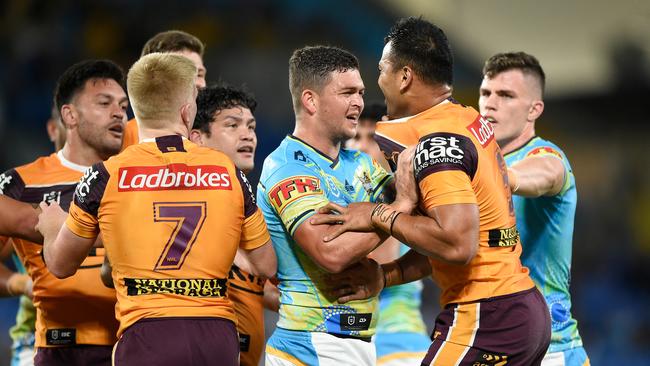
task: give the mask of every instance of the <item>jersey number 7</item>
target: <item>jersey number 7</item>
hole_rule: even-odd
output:
[[[154,270],[176,270],[181,268],[197,237],[205,220],[207,211],[207,202],[156,202],[153,204],[154,214],[154,222],[164,222],[175,223],[173,230],[158,260]]]

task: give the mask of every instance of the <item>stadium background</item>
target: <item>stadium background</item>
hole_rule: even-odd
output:
[[[386,33],[397,17],[420,14],[440,25],[449,36],[455,55],[455,99],[476,107],[483,60],[496,52],[522,50],[537,55],[547,74],[546,110],[537,124],[538,133],[561,145],[571,160],[577,180],[579,197],[575,228],[572,288],[574,313],[593,365],[650,363],[650,181],[650,160],[646,141],[650,135],[646,104],[650,95],[650,2],[640,0],[544,1],[395,0],[265,1],[209,1],[187,0],[176,2],[111,0],[51,1],[7,0],[0,7],[0,171],[51,153],[44,126],[50,111],[52,90],[60,73],[71,64],[85,58],[110,58],[126,69],[138,58],[142,46],[149,37],[162,30],[181,29],[198,36],[207,46],[205,57],[209,83],[221,80],[246,87],[255,94],[259,102],[257,113],[259,142],[252,180],[256,182],[263,160],[294,127],[287,78],[287,61],[292,50],[308,44],[333,44],[348,49],[359,57],[367,90],[366,103],[383,100],[376,84],[378,62]],[[9,364],[8,328],[14,323],[16,299],[0,299],[0,366]],[[423,311],[430,326],[437,311],[437,292],[429,280],[425,288]],[[274,322],[268,317],[267,328],[272,329]]]

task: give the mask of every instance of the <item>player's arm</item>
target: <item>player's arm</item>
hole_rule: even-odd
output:
[[[512,165],[508,170],[509,185],[513,194],[529,197],[551,196],[556,195],[562,190],[566,179],[566,169],[560,158],[553,155],[546,155],[544,156],[534,156],[528,157]]]
[[[324,238],[330,236],[337,225],[334,223],[326,225],[314,225],[308,220],[300,225],[296,230],[293,237],[296,242],[306,254],[310,256],[314,261],[318,265],[327,272],[335,273],[343,270],[347,267],[363,258],[385,240],[389,236],[382,233],[368,232],[347,232],[331,240],[326,241]]]
[[[250,264],[251,273],[255,275],[267,278],[274,276],[277,270],[277,258],[271,241],[270,239],[261,246],[251,250],[244,250],[244,254],[247,260]]]
[[[109,288],[114,288],[114,284],[112,276],[112,267],[107,255],[104,256],[104,261],[101,267],[100,272],[100,277],[104,286],[108,287]]]
[[[0,235],[22,238],[37,243],[42,243],[43,238],[40,233],[34,229],[38,221],[38,210],[31,206],[30,204],[18,201],[4,195],[0,195]]]
[[[364,299],[378,295],[384,287],[389,287],[415,281],[430,276],[432,271],[428,257],[411,250],[401,257],[393,261],[379,265],[375,260],[371,259],[363,260],[347,269],[341,273],[329,275],[327,281],[333,285],[330,295],[335,298],[337,298],[339,303],[345,303],[354,300],[359,300]]]
[[[0,297],[4,297],[25,295],[31,298],[32,296],[32,282],[29,276],[30,275],[14,272],[2,263],[9,258],[12,252],[12,247],[13,245],[10,238],[0,238],[0,265]]]
[[[321,212],[328,210],[337,210],[340,215],[322,215],[312,221],[316,223],[338,223],[324,240],[329,241],[348,231],[363,231],[374,230],[380,233],[391,235],[420,253],[453,264],[466,264],[473,258],[478,248],[479,232],[479,215],[477,203],[455,203],[432,206],[426,210],[426,215],[412,215],[404,207],[412,206],[416,196],[412,193],[419,191],[414,174],[399,173],[406,171],[413,172],[413,148],[405,150],[405,157],[398,160],[398,173],[396,177],[396,185],[398,189],[398,203],[391,205],[383,203],[379,204],[370,204],[352,203],[346,208],[338,208],[330,202]],[[469,178],[462,173],[455,174],[452,179],[457,179],[469,186]],[[428,175],[426,179],[436,179],[435,175]]]
[[[95,243],[96,237],[82,237],[72,232],[65,223],[67,215],[56,202],[49,205],[42,203],[40,205],[42,212],[39,216],[39,220],[37,228],[42,234],[44,238],[43,253],[45,263],[49,271],[55,276],[60,279],[69,277],[75,274],[77,270],[87,256]]]

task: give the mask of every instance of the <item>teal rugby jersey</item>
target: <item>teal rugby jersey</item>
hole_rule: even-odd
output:
[[[286,329],[367,337],[373,334],[377,319],[378,303],[377,298],[341,304],[328,300],[322,292],[321,276],[326,273],[309,257],[300,248],[293,239],[296,229],[318,209],[329,201],[345,206],[353,202],[374,202],[382,198],[385,187],[393,178],[366,154],[355,150],[341,149],[338,157],[334,161],[299,139],[289,134],[282,142],[278,148],[267,157],[264,163],[258,189],[258,204],[264,215],[278,259],[278,271],[279,287],[281,294],[278,327]]]
[[[582,346],[582,341],[577,328],[577,321],[571,316],[571,301],[569,291],[571,259],[572,255],[572,240],[577,199],[575,180],[569,161],[561,149],[554,144],[539,137],[535,137],[520,148],[504,156],[507,165],[511,166],[517,162],[531,156],[552,156],[561,160],[565,168],[565,183],[559,194],[552,196],[543,196],[536,198],[527,198],[513,194],[513,199],[518,229],[521,236],[523,251],[521,258],[522,263],[530,269],[530,276],[544,296],[550,310],[552,325],[551,343],[548,352],[558,352],[568,349]]]

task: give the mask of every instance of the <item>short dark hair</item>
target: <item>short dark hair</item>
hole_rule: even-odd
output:
[[[196,37],[186,32],[178,30],[171,30],[158,33],[146,42],[142,50],[141,56],[156,52],[168,53],[169,52],[177,52],[185,50],[189,50],[203,56],[204,52],[204,44]]]
[[[122,88],[126,90],[124,73],[120,66],[109,60],[84,60],[69,67],[59,78],[54,93],[54,102],[59,112],[63,105],[70,103],[77,93],[83,90],[86,81],[93,79],[111,79],[116,81]]]
[[[354,55],[347,51],[337,47],[320,45],[318,46],[307,46],[294,51],[289,61],[289,86],[292,97],[294,108],[297,112],[300,108],[300,96],[303,90],[308,89],[319,90],[331,80],[331,72],[345,72],[351,70],[359,70],[359,64],[358,59]]]
[[[520,70],[525,74],[531,75],[538,79],[543,94],[545,87],[545,74],[538,60],[532,55],[522,52],[509,52],[507,53],[499,53],[494,55],[487,60],[483,68],[483,75],[491,78],[502,72],[514,69]]]
[[[252,94],[248,92],[243,88],[238,88],[225,84],[219,84],[210,86],[200,90],[197,97],[197,113],[195,118],[193,127],[210,136],[210,125],[214,120],[215,113],[222,111],[222,110],[237,107],[241,107],[249,109],[253,113],[257,106],[257,102]]]
[[[387,114],[387,110],[386,105],[382,103],[375,102],[369,104],[365,106],[358,120],[369,120],[375,123],[383,118]]]
[[[412,67],[416,74],[428,83],[435,84],[441,83],[451,85],[453,81],[453,55],[446,35],[439,27],[421,18],[410,17],[398,20],[393,26],[384,40],[386,44],[391,42],[391,52],[390,57],[396,68],[400,68],[407,65]]]

